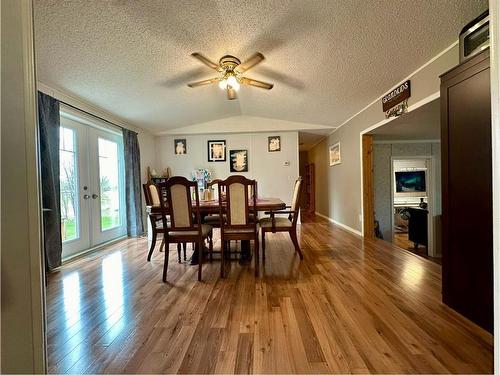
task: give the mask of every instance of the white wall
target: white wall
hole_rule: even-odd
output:
[[[155,164],[158,174],[169,166],[173,175],[181,175],[189,178],[193,169],[206,168],[212,172],[212,178],[225,178],[230,175],[229,150],[236,149],[248,149],[248,157],[249,171],[241,174],[258,181],[258,192],[260,196],[275,197],[280,198],[290,205],[293,192],[293,184],[299,173],[298,158],[298,132],[278,132],[274,133],[223,134],[162,136],[156,139],[156,152],[157,156]],[[207,140],[226,140],[227,153],[225,162],[208,162],[207,151]],[[268,136],[277,136],[281,136],[281,152],[267,152],[267,146]],[[174,141],[178,138],[185,138],[187,142],[187,155],[174,155]],[[289,166],[284,166],[285,162],[289,162]]]
[[[362,231],[362,202],[361,193],[362,189],[361,172],[360,133],[386,119],[382,109],[381,103],[378,99],[343,124],[328,137],[309,151],[309,162],[316,163],[316,211],[348,227],[358,231]],[[440,88],[440,75],[458,64],[458,45],[454,44],[451,48],[444,51],[411,75],[412,95],[408,102],[410,108],[420,101],[438,93]],[[331,167],[327,165],[329,145],[341,141],[342,163]]]
[[[149,133],[143,131],[138,133],[138,139],[140,151],[140,158],[141,180],[142,184],[147,183],[147,168],[148,166],[153,169],[156,169],[155,137]],[[146,203],[141,189],[142,198],[143,212],[143,216],[144,230],[147,231],[147,224]]]

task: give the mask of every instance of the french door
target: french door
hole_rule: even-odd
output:
[[[124,186],[123,140],[121,134],[89,126],[61,115],[60,138],[60,178],[61,228],[63,244],[63,259],[66,259],[105,242],[118,238],[126,234]]]

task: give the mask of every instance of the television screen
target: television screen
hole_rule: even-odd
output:
[[[396,184],[396,193],[426,192],[425,171],[407,171],[403,172],[395,172]]]

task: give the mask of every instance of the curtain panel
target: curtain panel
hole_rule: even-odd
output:
[[[38,92],[38,116],[41,170],[41,182],[43,213],[43,225],[45,262],[46,268],[49,271],[61,265],[62,251],[61,226],[60,191],[59,172],[60,168],[59,161],[59,144],[60,124],[59,101],[43,93]]]
[[[127,129],[123,129],[124,154],[125,168],[125,188],[126,206],[127,228],[127,235],[133,237],[144,235],[142,202],[141,187],[140,162],[140,152],[137,133],[134,132]]]

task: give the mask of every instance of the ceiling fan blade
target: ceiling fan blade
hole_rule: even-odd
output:
[[[230,87],[228,87],[227,90],[227,96],[229,100],[233,100],[237,99],[237,97],[236,90]]]
[[[209,84],[214,83],[219,81],[219,78],[213,78],[205,80],[189,83],[187,85],[192,88]]]
[[[265,58],[261,53],[257,52],[244,62],[236,67],[235,69],[238,73],[242,73],[250,69],[256,65],[262,62]]]
[[[218,70],[219,65],[213,62],[209,59],[200,53],[196,52],[194,53],[192,53],[191,56],[197,59],[204,64],[212,69],[217,70]]]
[[[274,85],[269,83],[252,79],[251,78],[241,77],[240,79],[242,84],[248,85],[265,89],[270,90],[272,89]]]

